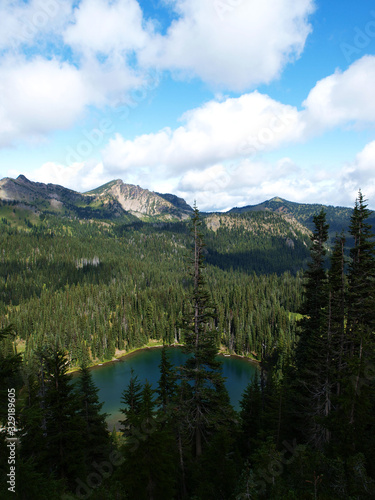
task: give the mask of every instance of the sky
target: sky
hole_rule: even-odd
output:
[[[84,193],[116,178],[158,192],[176,194],[205,211],[222,211],[264,201],[277,196],[291,201],[353,207],[359,188],[368,200],[369,207],[375,209],[375,7],[372,0],[81,0],[0,0],[0,178],[24,175],[33,181],[55,183]]]

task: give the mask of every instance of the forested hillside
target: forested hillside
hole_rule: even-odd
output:
[[[192,220],[169,222],[158,219],[148,222],[132,218],[79,219],[73,214],[21,212],[21,206],[4,203],[0,228],[0,419],[0,473],[6,478],[8,449],[5,432],[12,432],[17,443],[16,499],[39,499],[149,500],[330,499],[374,499],[375,376],[374,309],[375,255],[370,213],[360,192],[350,219],[351,251],[347,254],[345,236],[339,234],[330,250],[326,213],[323,209],[313,216],[313,233],[288,214],[254,210],[243,214],[200,214],[195,206]],[[163,351],[158,387],[155,392],[148,382],[140,384],[135,372],[122,392],[120,432],[109,432],[88,366],[110,360],[153,341],[165,344],[183,344],[190,355],[182,367],[174,369]],[[232,408],[216,355],[219,351],[244,355],[259,362],[259,373],[248,385],[237,412]],[[76,383],[72,385],[68,370],[81,368]],[[9,388],[11,392],[16,418],[9,419]],[[0,496],[9,495],[5,480],[0,482]]]
[[[26,341],[26,357],[41,345],[50,344],[68,350],[72,366],[82,361],[111,359],[117,351],[127,350],[146,344],[151,339],[159,339],[171,343],[181,341],[180,322],[190,285],[185,279],[186,257],[191,240],[187,223],[156,223],[116,224],[109,222],[88,222],[48,216],[36,224],[28,223],[25,230],[16,230],[3,221],[0,237],[1,261],[0,307],[6,322],[15,323],[19,338]],[[213,231],[210,223],[204,225],[208,284],[218,313],[214,324],[218,345],[237,353],[259,356],[263,333],[268,340],[282,338],[292,344],[295,334],[295,324],[290,313],[296,312],[299,306],[301,281],[298,271],[305,263],[308,253],[306,234],[297,234],[280,216],[259,214],[242,217],[226,217],[227,224]]]
[[[332,245],[336,233],[340,233],[344,230],[347,234],[348,239],[352,242],[349,232],[349,228],[350,220],[353,210],[347,207],[337,207],[326,205],[303,203],[298,203],[289,201],[276,197],[264,202],[256,205],[250,205],[239,208],[234,208],[229,211],[230,214],[234,213],[243,214],[250,212],[259,211],[274,212],[292,216],[299,222],[312,231],[314,227],[313,217],[323,208],[326,214],[326,219],[329,226],[329,238],[328,243]],[[369,221],[373,226],[375,223],[375,216],[370,214]]]

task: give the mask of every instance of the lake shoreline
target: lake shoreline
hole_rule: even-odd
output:
[[[118,362],[122,362],[126,360],[125,359],[130,357],[134,354],[151,349],[158,348],[162,348],[164,344],[157,344],[150,346],[143,346],[132,350],[123,354],[121,350],[121,354],[109,360],[98,363],[95,363],[87,367],[90,371],[101,368],[103,366]],[[217,354],[223,357],[229,357],[240,358],[246,360],[255,365],[260,365],[260,361],[252,358],[248,358],[247,356],[234,353],[235,354],[229,354],[225,352],[220,352],[220,350]],[[184,347],[184,344],[179,344],[175,343],[165,345],[166,347],[175,348],[180,348]],[[68,371],[68,374],[73,375],[78,375],[80,368],[76,367]]]

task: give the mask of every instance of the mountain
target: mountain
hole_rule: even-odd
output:
[[[99,219],[122,220],[122,222],[135,222],[140,218],[145,220],[154,219],[169,221],[187,219],[192,210],[185,201],[171,194],[159,194],[139,187],[124,183],[120,180],[114,180],[87,193],[80,193],[62,186],[31,181],[21,174],[17,179],[5,178],[0,181],[0,200],[5,211],[11,205],[16,207],[18,218],[30,217],[33,221],[39,215],[58,215],[82,219]]]
[[[31,181],[21,174],[17,179],[5,178],[0,181],[0,199],[2,207],[1,213],[6,215],[17,225],[25,219],[29,220],[33,224],[42,215],[57,215],[66,217],[90,220],[95,219],[124,219],[131,222],[135,219],[131,214],[127,213],[116,199],[108,200],[104,202],[59,185],[36,182]]]
[[[114,199],[118,201],[124,210],[141,219],[146,219],[150,217],[157,217],[166,220],[180,219],[179,220],[187,219],[192,212],[192,208],[183,199],[171,194],[162,194],[150,191],[134,185],[126,184],[121,180],[117,179],[84,194],[99,200],[107,200]]]
[[[306,265],[309,255],[310,238],[311,232],[291,215],[264,211],[251,211],[240,214],[235,213],[227,214],[209,214],[204,219],[205,230],[203,230],[207,251],[206,259],[208,263],[226,270],[238,269],[248,272],[267,273],[274,272],[279,273],[288,270],[294,273]]]
[[[82,193],[57,185],[31,181],[21,174],[17,179],[5,178],[0,181],[0,215],[21,222],[28,218],[34,224],[40,216],[51,215],[90,220],[118,221],[124,224],[146,222],[183,222],[189,218],[192,213],[192,209],[185,200],[174,195],[155,192],[116,179],[86,193]],[[225,213],[202,213],[208,227],[215,232],[220,227],[230,229],[240,225],[248,232],[261,231],[265,234],[268,228],[271,235],[278,232],[284,223],[283,238],[290,238],[285,229],[290,226],[292,232],[305,236],[314,228],[313,216],[319,213],[322,208],[326,211],[331,244],[335,234],[348,229],[352,212],[351,208],[291,202],[277,196],[260,204],[233,208]],[[279,215],[280,219],[264,220],[260,226],[245,214],[267,212]],[[375,226],[375,216],[371,215],[369,222]],[[348,241],[349,247],[351,242],[349,237]]]
[[[319,204],[310,204],[291,202],[279,197],[274,197],[272,199],[256,205],[250,205],[239,208],[237,207],[231,209],[226,213],[233,214],[242,214],[250,212],[266,211],[278,213],[287,216],[291,216],[304,226],[310,230],[314,230],[313,216],[319,213],[323,209],[325,210],[327,223],[329,224],[329,235],[331,239],[334,238],[335,234],[348,229],[352,212],[352,208],[330,206]],[[375,227],[375,217],[373,213],[368,222]]]

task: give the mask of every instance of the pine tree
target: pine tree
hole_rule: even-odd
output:
[[[176,381],[176,375],[175,370],[171,362],[169,361],[166,346],[164,345],[161,352],[161,360],[159,366],[160,374],[160,378],[158,384],[158,388],[156,391],[158,395],[156,402],[160,405],[162,413],[166,414],[169,406],[172,402],[176,395],[177,386]]]
[[[259,441],[259,432],[262,427],[262,419],[263,415],[262,406],[262,397],[260,387],[258,371],[256,371],[252,380],[248,385],[243,393],[240,403],[241,410],[240,411],[240,448],[244,456],[245,457],[254,451],[255,446]]]
[[[25,453],[32,456],[40,471],[48,477],[62,481],[67,486],[73,488],[76,484],[76,479],[84,476],[86,472],[83,440],[84,422],[80,414],[80,402],[71,383],[71,377],[67,373],[68,362],[64,353],[45,349],[39,353],[40,366],[39,381],[37,385],[30,384],[28,393],[29,403],[23,419],[26,424],[23,430],[22,445]]]
[[[133,416],[133,435],[127,438],[123,447],[123,452],[125,459],[124,463],[120,470],[121,480],[129,497],[141,500],[173,500],[175,491],[174,486],[176,481],[175,474],[175,444],[173,434],[161,426],[156,418],[156,404],[154,400],[154,392],[147,380],[142,390],[138,414]]]
[[[18,376],[21,364],[21,357],[15,351],[15,349],[11,343],[10,352],[6,353],[0,350],[0,425],[5,427],[8,422],[8,411],[10,413],[8,408],[9,396],[8,390],[13,389],[18,390]],[[5,476],[9,473],[9,466],[8,462],[9,452],[5,438],[6,434],[0,431],[0,496],[6,498],[10,495],[7,490],[9,477]],[[0,330],[0,346],[10,338],[15,338],[14,325],[10,325]],[[18,404],[13,416],[16,419],[18,414]],[[14,405],[16,404],[18,394],[14,393],[15,397]],[[18,423],[15,419],[14,424],[17,429]],[[16,483],[17,492],[19,490]]]
[[[330,269],[328,274],[329,284],[328,282],[329,306],[327,315],[328,319],[328,329],[332,338],[332,353],[335,360],[335,374],[337,382],[336,391],[338,398],[341,393],[341,384],[340,380],[343,375],[344,365],[344,357],[347,350],[347,344],[345,328],[345,320],[347,312],[347,281],[345,273],[346,260],[345,257],[345,237],[342,232],[341,235],[337,235],[335,241],[330,261]]]
[[[134,374],[133,368],[131,368],[131,375],[129,383],[127,389],[124,390],[122,396],[121,401],[124,405],[124,407],[119,409],[125,416],[124,420],[120,421],[121,426],[121,430],[125,436],[131,436],[133,427],[136,425],[138,416],[140,412],[141,406],[141,398],[142,386],[138,380],[138,376]]]
[[[371,226],[366,222],[371,213],[367,206],[361,191],[359,191],[351,219],[350,232],[354,240],[354,247],[350,250],[351,262],[349,266],[348,314],[346,332],[348,343],[348,354],[346,358],[348,383],[345,389],[344,402],[346,407],[347,429],[347,436],[351,441],[352,452],[357,449],[358,444],[362,442],[362,446],[368,446],[368,431],[370,427],[374,428],[374,421],[373,414],[375,395],[374,378],[372,374],[375,363],[375,341],[374,337],[375,325],[375,244]]]
[[[347,360],[348,344],[345,327],[346,323],[347,307],[347,279],[345,273],[346,260],[345,255],[345,237],[342,232],[341,235],[337,235],[334,244],[330,261],[330,268],[328,274],[328,297],[327,320],[327,328],[329,344],[326,353],[327,377],[330,382],[330,386],[331,404],[326,413],[326,424],[330,430],[330,436],[332,436],[331,450],[338,444],[344,442],[346,432],[342,424],[342,390],[348,376],[347,371]]]
[[[199,211],[195,205],[191,223],[191,231],[193,238],[193,246],[190,275],[193,282],[193,288],[190,298],[190,303],[183,321],[183,327],[186,350],[191,355],[180,370],[180,377],[184,383],[184,400],[180,409],[184,417],[187,430],[193,441],[193,453],[195,457],[200,457],[203,450],[203,443],[209,439],[209,435],[230,415],[229,397],[224,385],[224,381],[221,371],[221,363],[217,358],[216,332],[212,331],[211,321],[214,317],[213,308],[207,288],[204,272],[205,268],[203,255],[204,245]]]
[[[79,398],[81,409],[79,413],[83,419],[85,424],[83,434],[84,448],[86,457],[85,461],[89,468],[93,462],[99,463],[107,458],[110,450],[110,440],[106,422],[106,414],[100,412],[104,403],[99,403],[98,390],[92,380],[91,374],[87,367],[83,365],[80,370],[78,383],[76,384],[76,388]]]
[[[331,354],[332,349],[330,335],[327,329],[327,275],[325,269],[325,258],[326,252],[325,245],[328,238],[328,226],[324,209],[319,214],[313,217],[315,227],[312,237],[311,259],[305,274],[305,292],[303,305],[301,311],[304,317],[301,321],[300,338],[296,349],[297,387],[297,393],[299,397],[299,410],[296,415],[296,421],[303,425],[302,431],[306,440],[313,443],[316,447],[320,447],[330,439],[329,433],[322,421],[329,411],[331,396],[331,381],[329,377]]]

